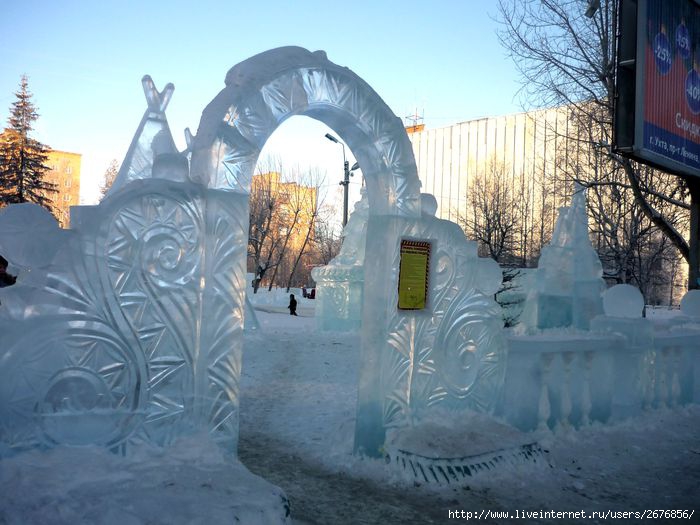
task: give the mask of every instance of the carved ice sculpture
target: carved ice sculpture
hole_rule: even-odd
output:
[[[356,204],[343,231],[343,242],[339,254],[325,266],[314,268],[312,274],[317,289],[315,313],[317,329],[321,330],[346,331],[359,329],[362,321],[362,304],[363,298],[365,247],[369,207],[366,192],[362,187],[361,198]]]
[[[410,144],[401,121],[366,83],[348,69],[329,62],[324,53],[289,47],[272,50],[246,60],[228,71],[225,87],[204,110],[196,136],[188,136],[188,150],[182,154],[176,151],[164,113],[173,90],[170,84],[159,94],[148,76],[143,80],[148,106],[112,190],[99,206],[74,208],[71,228],[44,266],[27,262],[28,278],[0,296],[0,453],[39,445],[96,443],[118,450],[140,441],[167,443],[182,432],[204,428],[227,449],[235,453],[238,435],[238,399],[245,303],[248,194],[256,160],[269,135],[289,116],[306,115],[323,121],[345,140],[364,170],[370,210],[364,292],[362,356],[355,448],[373,456],[381,453],[386,428],[406,425],[434,406],[492,408],[503,381],[504,355],[500,313],[495,302],[477,290],[477,251],[455,224],[434,218],[434,198],[421,206],[420,185]],[[396,310],[399,249],[402,239],[422,240],[432,245],[427,308],[417,312]],[[0,247],[12,264],[16,256]],[[26,243],[40,241],[25,234]]]
[[[522,317],[523,322],[527,327],[543,329],[547,328],[571,326],[581,329],[588,329],[591,319],[602,312],[602,302],[601,295],[605,288],[605,284],[602,278],[602,267],[596,252],[591,245],[588,233],[588,220],[586,210],[586,200],[584,188],[576,184],[571,206],[560,208],[551,242],[542,249],[537,270],[534,274],[531,287]]]

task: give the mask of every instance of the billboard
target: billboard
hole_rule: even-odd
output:
[[[623,0],[621,4],[620,31],[615,119],[615,140],[618,150],[640,160],[678,174],[700,176],[700,3],[695,0]]]

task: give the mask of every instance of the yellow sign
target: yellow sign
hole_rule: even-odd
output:
[[[421,241],[415,241],[401,240],[400,264],[398,290],[399,294],[398,308],[404,310],[416,310],[426,308],[427,299],[430,252],[430,243]]]

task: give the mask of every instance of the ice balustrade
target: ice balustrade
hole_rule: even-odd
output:
[[[689,291],[681,302],[682,315],[658,323],[643,317],[644,301],[638,289],[626,284],[614,286],[604,291],[601,266],[588,238],[585,191],[577,184],[570,207],[561,208],[551,243],[543,248],[538,268],[534,271],[519,333],[508,335],[508,357],[504,393],[496,412],[522,430],[567,428],[627,418],[647,409],[700,401],[700,302],[697,290]]]
[[[644,304],[640,291],[630,285],[615,285],[603,294],[604,314],[591,319],[590,331],[552,329],[526,335],[511,335],[507,338],[509,351],[503,397],[496,412],[521,430],[555,430],[586,426],[595,421],[601,423],[625,419],[647,410],[700,402],[700,316],[686,315],[677,317],[674,322],[655,322],[641,316]]]
[[[367,250],[372,256],[365,273],[362,347],[355,449],[379,456],[387,428],[410,424],[424,411],[438,405],[492,409],[503,381],[505,351],[498,305],[476,287],[477,251],[455,224],[439,220],[421,208],[420,186],[410,143],[402,124],[376,93],[349,69],[332,64],[323,53],[291,47],[268,51],[242,62],[227,72],[224,88],[204,110],[195,137],[186,131],[187,151],[178,153],[164,113],[174,90],[169,83],[160,93],[148,76],[142,79],[148,105],[111,191],[99,205],[73,208],[71,230],[64,232],[32,210],[44,229],[26,235],[27,215],[9,206],[0,217],[18,233],[0,245],[3,254],[22,271],[17,284],[0,292],[0,454],[37,446],[92,443],[123,450],[137,442],[169,443],[181,433],[204,428],[231,453],[237,449],[239,386],[245,303],[248,196],[254,167],[263,144],[281,122],[293,115],[306,115],[325,122],[347,143],[362,166],[369,203]],[[429,306],[419,313],[396,310],[400,240],[419,239],[432,245]],[[41,256],[19,257],[35,248]]]

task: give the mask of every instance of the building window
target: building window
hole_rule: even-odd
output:
[[[72,184],[72,183],[71,179],[67,179],[65,182],[65,187],[66,187],[70,188]]]
[[[72,168],[71,166],[67,166],[66,169],[66,173],[68,174],[72,174]]]
[[[64,194],[63,199],[65,202],[69,202],[70,200],[70,195],[65,195]]]

